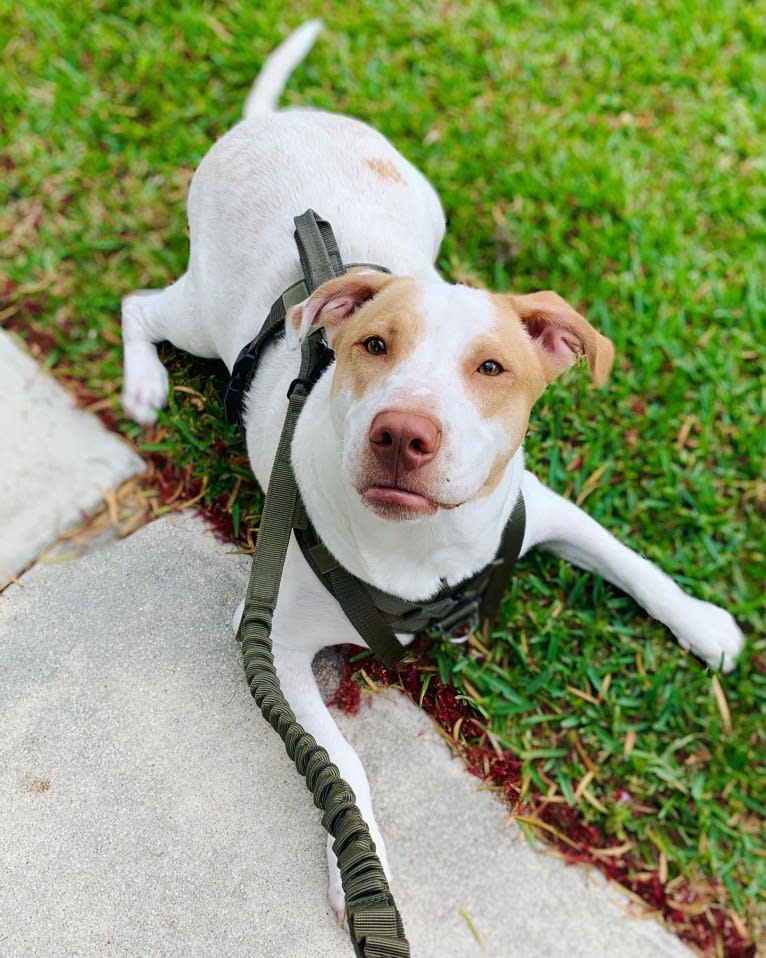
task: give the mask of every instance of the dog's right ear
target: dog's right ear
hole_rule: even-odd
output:
[[[290,349],[297,349],[314,326],[324,325],[328,341],[332,342],[334,334],[347,319],[368,302],[393,280],[392,275],[370,270],[350,271],[343,276],[332,279],[319,286],[307,300],[288,309],[286,316],[286,339]]]

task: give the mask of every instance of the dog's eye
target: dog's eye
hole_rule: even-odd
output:
[[[364,340],[363,344],[366,350],[371,354],[376,356],[385,354],[387,351],[385,341],[381,338],[377,336],[373,336]]]
[[[477,371],[481,374],[487,376],[496,376],[504,371],[504,367],[499,362],[490,359],[483,362],[478,366]]]

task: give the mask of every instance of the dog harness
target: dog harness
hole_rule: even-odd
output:
[[[521,549],[525,525],[524,498],[519,494],[494,560],[481,570],[456,585],[444,587],[432,598],[422,602],[414,602],[389,594],[363,581],[341,566],[323,543],[310,521],[299,497],[292,524],[292,530],[304,556],[323,584],[338,601],[347,617],[368,646],[387,666],[392,667],[406,652],[395,633],[431,632],[450,641],[466,641],[484,621],[492,621],[497,613],[504,590]],[[360,265],[383,272],[390,272],[383,267],[366,264],[343,264],[330,224],[310,210],[295,219],[295,237],[304,276],[277,299],[261,329],[251,343],[242,349],[234,365],[225,400],[227,420],[243,425],[243,401],[255,375],[263,350],[284,333],[286,314],[289,307],[303,301],[317,286],[331,278],[344,275],[349,268]],[[335,359],[320,327],[304,339],[301,375],[290,384],[288,397],[299,387],[308,395],[321,375]]]
[[[239,634],[248,688],[263,714],[281,738],[313,796],[315,805],[323,812],[322,823],[331,836],[340,871],[351,940],[356,958],[409,958],[410,950],[400,915],[367,826],[356,803],[355,795],[323,747],[301,726],[284,695],[274,661],[270,634],[290,535],[295,534],[310,562],[370,647],[390,664],[404,652],[394,633],[394,627],[413,631],[423,621],[429,627],[453,629],[450,613],[460,609],[459,622],[468,625],[487,608],[487,594],[502,589],[497,568],[487,575],[487,587],[479,599],[482,573],[422,606],[406,603],[370,587],[337,565],[312,528],[301,502],[291,464],[291,448],[294,429],[311,388],[333,357],[320,329],[303,340],[299,375],[290,385],[288,406],[265,497]],[[331,229],[310,210],[296,219],[296,237],[304,273],[302,288],[292,287],[274,306],[262,330],[238,358],[227,399],[228,415],[242,423],[242,400],[251,382],[263,347],[283,329],[287,302],[297,293],[303,299],[324,281],[345,272]],[[516,559],[523,534],[523,506],[517,506],[503,540],[509,540],[508,555]],[[380,630],[382,641],[372,635]],[[501,558],[503,569],[509,560]],[[397,605],[391,611],[389,599]]]

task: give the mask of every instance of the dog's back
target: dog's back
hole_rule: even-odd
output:
[[[276,296],[301,275],[291,228],[294,217],[310,207],[332,222],[339,239],[342,258],[347,262],[383,262],[394,272],[424,278],[435,277],[433,264],[445,232],[444,217],[437,194],[426,178],[377,131],[357,119],[313,109],[273,110],[291,71],[309,50],[321,25],[313,20],[299,29],[268,58],[248,97],[243,120],[217,142],[203,160],[192,181],[188,203],[191,243],[188,282],[197,292],[194,300],[207,316],[205,323],[216,331],[215,352],[230,366],[242,343],[250,339]]]

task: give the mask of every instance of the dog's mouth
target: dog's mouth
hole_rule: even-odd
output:
[[[361,496],[365,504],[373,511],[385,518],[398,519],[414,518],[427,515],[432,515],[438,511],[439,506],[436,502],[421,494],[400,486],[371,485],[360,491]]]
[[[394,485],[371,485],[359,490],[360,495],[365,505],[377,514],[388,519],[401,520],[433,515],[441,509],[451,509],[457,506],[450,504],[443,504],[420,493],[402,486]]]

